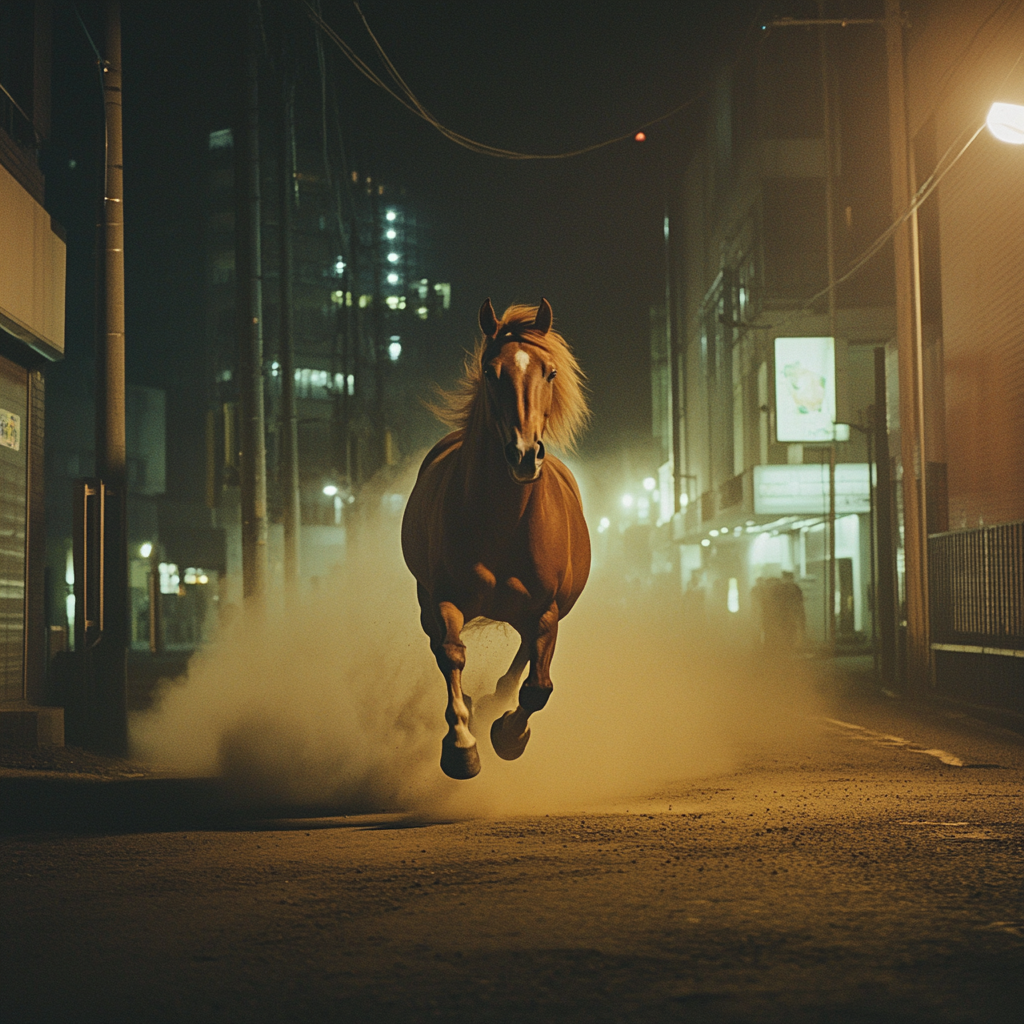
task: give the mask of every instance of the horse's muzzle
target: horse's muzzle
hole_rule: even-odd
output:
[[[545,452],[543,442],[539,441],[529,450],[525,454],[520,451],[515,441],[508,443],[504,448],[504,453],[511,477],[515,482],[523,484],[535,481],[541,473]]]

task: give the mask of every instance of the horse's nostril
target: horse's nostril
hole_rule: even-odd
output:
[[[536,457],[537,461],[542,460],[545,456],[545,449],[544,445],[542,441],[538,441],[536,448]]]
[[[520,465],[522,458],[521,454],[515,442],[509,442],[504,449],[504,454],[509,465],[515,468]]]

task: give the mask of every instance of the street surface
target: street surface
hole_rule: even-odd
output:
[[[1024,1002],[1024,914],[1021,885],[1023,748],[1019,737],[946,713],[914,710],[882,699],[834,699],[784,743],[748,741],[736,768],[646,791],[623,806],[590,807],[583,812],[438,820],[398,813],[258,821],[208,820],[199,827],[102,828],[6,834],[0,842],[3,988],[0,1018],[5,1022],[338,1021],[542,1021],[1017,1022]]]

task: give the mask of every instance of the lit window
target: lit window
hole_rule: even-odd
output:
[[[396,238],[397,232],[392,228],[387,230],[385,236],[388,240],[392,240]]]
[[[387,260],[393,264],[398,262],[400,257],[397,253],[393,252],[387,254]]]
[[[386,214],[386,220],[390,222],[394,222],[397,216],[396,211],[392,210],[388,210]]]
[[[399,308],[400,297],[392,295],[387,297],[385,301],[387,305],[390,309],[395,310]]]
[[[621,500],[621,503],[624,508],[629,509],[633,507],[634,503],[634,498],[632,494],[624,494]]]
[[[209,150],[233,148],[233,133],[231,128],[213,131],[209,135]]]
[[[336,260],[334,268],[334,272],[336,276],[341,276],[346,268],[346,264],[342,257],[339,256]]]
[[[709,547],[711,543],[709,539],[705,538],[701,540],[701,546],[704,547]]]
[[[398,284],[399,280],[399,276],[396,272],[392,272],[387,275],[387,281],[389,285],[394,285]]]
[[[402,351],[402,345],[397,341],[392,341],[388,347],[388,354],[391,361],[394,362],[398,360]]]
[[[428,315],[428,308],[425,306],[421,306],[417,308],[417,315],[422,319],[427,319]]]

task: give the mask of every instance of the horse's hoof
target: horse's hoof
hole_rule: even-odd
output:
[[[493,723],[490,731],[492,746],[500,758],[507,760],[514,760],[520,757],[524,751],[530,737],[530,729],[528,725],[521,735],[510,735],[505,727],[508,720],[516,711],[508,711]]]
[[[442,743],[442,750],[440,764],[443,772],[449,777],[459,780],[466,780],[474,777],[480,772],[481,766],[478,750],[476,743],[467,748],[455,746],[454,737],[446,736]]]

